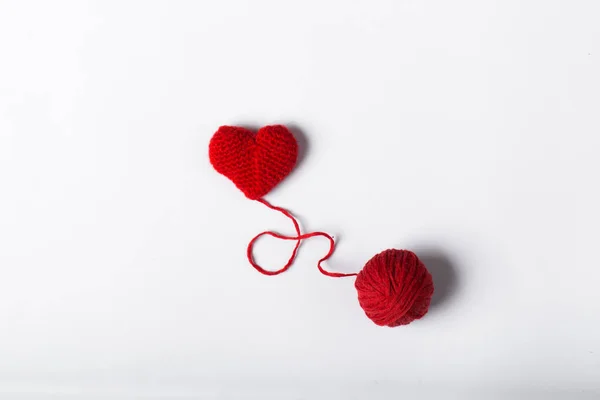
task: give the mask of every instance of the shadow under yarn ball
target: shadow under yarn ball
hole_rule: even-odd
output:
[[[421,260],[413,252],[406,250],[388,249],[376,255],[367,262],[357,277],[355,284],[358,294],[359,303],[367,315],[376,325],[393,327],[408,324],[416,319],[422,318],[427,312],[430,304],[434,289],[432,277]]]

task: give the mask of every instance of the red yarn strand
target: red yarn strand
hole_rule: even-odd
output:
[[[265,200],[261,198],[256,200],[271,209],[272,209],[281,213],[290,219],[293,222],[297,237],[289,237],[281,235],[275,232],[267,231],[261,233],[257,235],[249,242],[247,250],[247,256],[250,263],[257,271],[265,275],[273,276],[285,272],[292,265],[297,253],[301,240],[299,237],[301,233],[299,225],[296,219],[285,209],[272,205]],[[297,242],[290,258],[283,268],[275,271],[265,270],[253,260],[253,247],[255,242],[264,235],[269,235],[273,237],[277,237],[288,240],[297,240]]]
[[[330,246],[328,253],[322,258],[318,262],[317,266],[320,272],[324,275],[337,278],[342,277],[357,276],[357,273],[347,273],[329,272],[322,268],[321,263],[331,257],[335,249],[335,241],[330,235],[324,232],[314,232],[302,234],[298,222],[288,210],[272,205],[261,197],[258,201],[273,210],[280,212],[292,221],[296,232],[296,236],[283,235],[272,231],[264,231],[255,236],[249,243],[247,249],[247,256],[248,260],[253,267],[262,274],[271,276],[280,274],[288,270],[295,260],[299,246],[302,240],[319,236],[325,237],[329,240]],[[264,269],[254,261],[253,252],[253,247],[256,241],[265,234],[275,238],[286,240],[293,240],[297,241],[291,256],[285,265],[281,269],[273,271]]]

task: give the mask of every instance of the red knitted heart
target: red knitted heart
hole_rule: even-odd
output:
[[[215,170],[228,178],[250,199],[255,200],[261,198],[269,192],[291,172],[296,163],[298,150],[295,138],[285,126],[279,125],[261,127],[256,134],[246,128],[231,126],[223,126],[219,128],[212,138],[209,145],[209,158]]]

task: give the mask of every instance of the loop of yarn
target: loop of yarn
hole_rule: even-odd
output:
[[[429,307],[434,288],[431,275],[421,261],[413,252],[406,250],[388,249],[376,255],[368,261],[357,277],[355,284],[358,294],[358,300],[366,315],[377,325],[391,327],[408,324],[414,320],[422,318],[427,312]]]
[[[341,277],[356,276],[356,273],[340,273],[327,271],[321,267],[322,262],[331,257],[335,249],[335,241],[330,235],[324,232],[314,232],[302,234],[297,220],[290,212],[280,207],[274,206],[269,203],[265,200],[261,198],[256,200],[271,209],[280,212],[292,221],[296,232],[296,236],[283,235],[272,231],[264,231],[255,236],[249,243],[247,249],[247,257],[249,262],[256,270],[262,274],[271,276],[280,274],[288,270],[295,260],[300,243],[304,239],[320,236],[328,238],[330,246],[328,253],[318,261],[317,266],[320,272],[324,275],[331,277]],[[275,238],[286,240],[295,240],[296,244],[294,248],[291,256],[285,265],[280,270],[266,270],[256,263],[253,256],[253,247],[256,241],[265,234]]]

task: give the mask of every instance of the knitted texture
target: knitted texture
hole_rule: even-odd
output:
[[[434,290],[432,278],[425,266],[413,252],[406,250],[389,249],[382,252],[370,259],[359,273],[355,282],[359,303],[367,316],[377,325],[391,327],[408,324],[414,320],[422,317],[427,313]]]
[[[296,163],[298,152],[298,146],[294,137],[286,127],[281,125],[273,125],[260,128],[256,134],[246,128],[231,126],[223,126],[219,128],[212,138],[209,145],[209,158],[216,171],[230,179],[249,199],[256,200],[267,194],[291,172]]]

